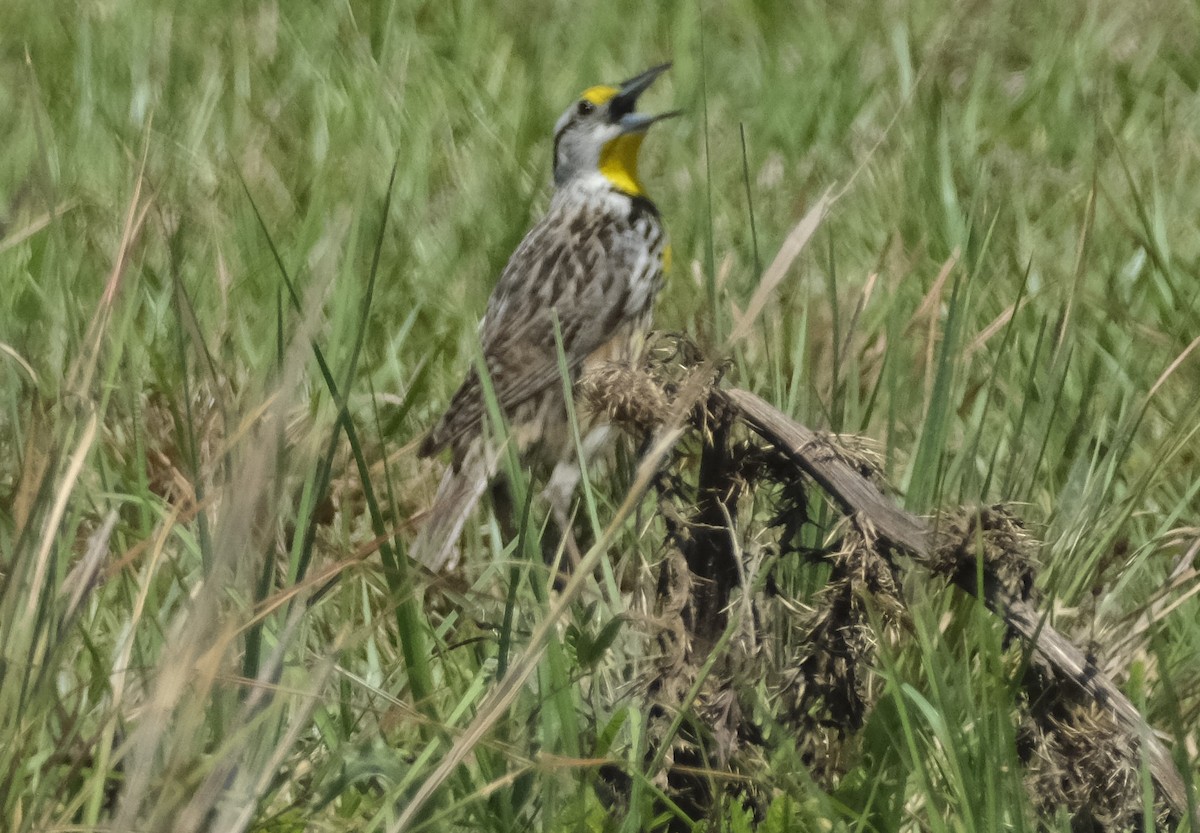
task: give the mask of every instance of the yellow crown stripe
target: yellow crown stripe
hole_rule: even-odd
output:
[[[602,106],[611,100],[619,92],[618,88],[604,85],[589,87],[581,94],[581,98],[597,106]]]

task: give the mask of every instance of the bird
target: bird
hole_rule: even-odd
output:
[[[654,303],[671,253],[659,210],[647,195],[638,171],[639,150],[650,127],[680,111],[646,114],[635,111],[638,99],[671,64],[663,63],[622,82],[587,87],[554,125],[553,193],[546,213],[527,233],[509,259],[492,292],[478,331],[488,381],[523,465],[548,479],[543,493],[562,525],[578,482],[580,465],[571,435],[555,331],[561,334],[562,353],[571,382],[599,361],[635,361],[651,324]],[[443,414],[418,447],[420,456],[430,457],[449,448],[451,460],[409,553],[434,572],[454,568],[458,559],[458,538],[473,509],[496,477],[499,455],[484,425],[489,406],[478,364],[469,371]],[[582,444],[585,456],[607,443],[608,426],[592,426]]]

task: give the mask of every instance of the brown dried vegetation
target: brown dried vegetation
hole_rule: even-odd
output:
[[[922,521],[907,516],[920,547],[897,540],[895,519],[850,507],[845,494],[825,495],[844,515],[821,526],[813,516],[825,493],[805,468],[833,464],[842,474],[879,486],[880,476],[872,456],[836,437],[819,436],[804,447],[805,467],[797,464],[796,451],[754,435],[736,401],[719,388],[718,372],[689,415],[694,433],[677,446],[657,482],[657,503],[666,528],[652,611],[642,627],[655,661],[638,685],[651,719],[650,759],[661,763],[656,784],[693,819],[704,817],[729,798],[763,813],[771,793],[772,770],[765,763],[782,737],[792,744],[813,779],[834,788],[858,754],[859,734],[882,692],[876,662],[880,643],[899,644],[909,635],[905,577],[917,571],[939,577],[981,598],[1010,624],[1025,606],[1037,606],[1035,542],[1014,514],[1003,506],[955,509],[942,514],[926,537]],[[1028,664],[1029,643],[1011,638],[1009,650],[1024,669],[1015,735],[1033,805],[1048,817],[1066,811],[1077,830],[1116,830],[1140,826],[1139,744],[1128,723],[1060,664],[1037,653]],[[641,367],[607,365],[580,383],[585,402],[644,443],[668,418],[683,381],[700,363],[698,351],[684,338],[658,337]],[[792,601],[775,583],[773,566],[790,557],[826,562],[829,578],[807,608]],[[1168,796],[1171,773],[1158,774],[1160,822],[1178,818],[1185,811]],[[619,801],[630,781],[616,767],[603,769],[603,790]]]

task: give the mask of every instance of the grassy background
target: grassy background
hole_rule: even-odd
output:
[[[43,3],[9,0],[0,50],[0,351],[0,748],[0,815],[8,829],[384,830],[458,735],[509,651],[518,652],[547,603],[485,536],[468,535],[469,578],[422,605],[424,579],[404,565],[409,517],[428,502],[441,464],[416,461],[407,446],[437,417],[468,363],[474,329],[498,270],[548,200],[550,126],[578,90],[673,58],[676,67],[647,97],[648,108],[687,110],[647,140],[642,171],[671,231],[675,256],[656,322],[715,346],[729,331],[783,237],[828,187],[841,194],[816,239],[734,359],[734,379],[813,427],[868,434],[882,443],[888,475],[910,508],[1014,500],[1041,540],[1042,582],[1058,625],[1092,646],[1194,768],[1200,712],[1200,619],[1195,590],[1200,363],[1189,351],[1200,328],[1200,16],[1187,2],[874,4],[407,3]],[[913,643],[880,659],[886,699],[864,732],[863,754],[835,794],[817,789],[781,745],[770,824],[793,829],[1033,829],[1005,719],[1014,698],[996,627],[969,603],[930,597],[919,609]],[[490,829],[649,826],[649,797],[610,822],[586,785],[601,761],[643,766],[638,717],[618,707],[634,638],[590,666],[566,645],[554,646],[501,724],[437,794],[426,822]],[[628,603],[601,582],[572,615],[577,630],[600,632]],[[315,605],[294,602],[333,576],[342,577]],[[343,403],[356,439],[336,428]],[[601,516],[621,496],[601,491]]]

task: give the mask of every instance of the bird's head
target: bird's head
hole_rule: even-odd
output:
[[[555,129],[554,164],[554,178],[556,186],[560,187],[579,177],[600,174],[615,188],[634,197],[644,194],[637,173],[638,152],[647,129],[657,121],[676,115],[678,111],[649,115],[635,112],[637,99],[670,64],[666,63],[652,68],[616,86],[604,85],[591,87],[584,91],[559,119]]]

